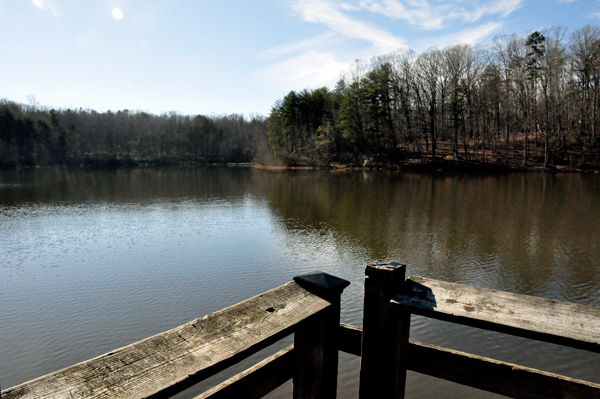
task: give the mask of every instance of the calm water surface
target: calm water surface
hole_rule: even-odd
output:
[[[229,168],[171,168],[103,171],[48,169],[0,173],[0,385],[6,388],[99,355],[221,309],[290,281],[296,275],[321,270],[346,279],[352,283],[343,295],[342,322],[361,326],[364,265],[373,259],[386,258],[407,263],[410,274],[600,307],[600,178],[596,175],[515,174],[492,176],[417,175],[394,172],[269,171]],[[413,316],[410,338],[600,383],[600,355]],[[407,398],[458,397],[491,398],[495,395],[409,372]],[[357,397],[359,358],[341,353],[338,397]],[[176,397],[189,398],[291,343],[289,338]],[[268,397],[289,397],[291,384],[286,384]]]

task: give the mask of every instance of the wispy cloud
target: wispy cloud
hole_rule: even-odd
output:
[[[371,0],[361,1],[361,6],[370,12],[382,14],[394,19],[402,19],[412,24],[421,26],[426,29],[439,29],[443,27],[443,15],[448,12],[448,6],[438,6],[433,8],[424,0],[416,0],[410,2],[412,6],[407,7],[403,2],[396,0],[385,0],[381,1]]]
[[[448,0],[435,2],[433,5],[427,0],[363,0],[360,4],[362,8],[371,12],[382,14],[394,19],[401,19],[425,29],[444,29],[450,21],[476,22],[486,15],[498,15],[505,16],[511,13],[522,5],[523,0],[503,0],[473,1],[468,3],[468,8],[466,8],[459,2]]]
[[[450,45],[458,43],[469,44],[473,45],[479,43],[491,35],[496,33],[502,29],[504,23],[497,21],[491,21],[473,28],[465,29],[458,32],[454,32],[446,35],[436,37],[427,41],[420,43],[419,48],[424,49],[434,46],[441,48]]]
[[[315,24],[321,24],[326,26],[333,31],[338,33],[344,36],[362,40],[369,42],[383,52],[390,52],[400,48],[406,48],[407,46],[404,40],[387,31],[367,22],[358,19],[352,18],[343,12],[353,8],[345,4],[336,3],[330,0],[296,0],[292,2],[292,9],[307,22]]]
[[[357,56],[356,52],[348,48],[349,39],[336,32],[329,31],[305,40],[296,41],[272,48],[260,54],[260,58],[271,64],[254,75],[276,89],[287,91],[293,89],[297,90],[309,87],[313,87],[333,84],[338,79],[340,75]],[[360,55],[370,55],[370,53]]]
[[[424,39],[411,38],[411,44],[419,51],[432,46],[443,47],[457,43],[476,44],[501,30],[504,25],[502,19],[522,5],[523,0],[471,0],[467,1],[437,0],[288,0],[292,13],[306,22],[324,28],[325,32],[311,38],[299,40],[269,49],[261,54],[261,58],[271,64],[255,74],[257,78],[266,82],[281,91],[326,85],[331,86],[356,58],[364,58],[408,48],[406,40],[394,32],[402,32],[402,29],[389,30],[380,25],[376,25],[374,21],[381,21],[381,15],[387,16],[388,21],[405,21],[409,24],[394,23],[399,28],[410,24],[429,31]],[[462,31],[456,28],[462,26]]]
[[[522,6],[524,1],[522,0],[497,0],[489,5],[487,8],[487,14],[501,14],[502,16],[506,16]],[[575,1],[573,0],[566,0],[569,1]]]
[[[295,41],[287,44],[269,49],[261,54],[261,58],[271,58],[291,53],[296,53],[302,51],[314,50],[316,48],[321,48],[325,45],[330,45],[340,40],[339,39],[338,35],[332,32],[327,32],[315,37],[304,40]]]
[[[334,83],[339,77],[341,72],[347,69],[348,65],[347,61],[340,61],[334,52],[313,51],[309,51],[290,59],[268,67],[257,74],[259,79],[269,82],[277,88],[284,90],[299,89],[311,87],[317,87]]]

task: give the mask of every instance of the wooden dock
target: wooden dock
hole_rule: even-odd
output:
[[[214,387],[196,398],[260,398],[293,378],[293,399],[331,399],[336,397],[338,361],[338,352],[342,351],[361,357],[359,398],[404,398],[406,371],[410,370],[514,398],[600,398],[600,384],[569,378],[564,376],[410,340],[410,321],[413,314],[600,353],[600,309],[592,307],[411,276],[405,278],[406,266],[397,263],[380,261],[366,265],[363,329],[340,323],[340,297],[349,282],[321,272],[295,277],[294,281],[207,316],[195,320],[176,328],[89,360],[8,389],[0,394],[2,399],[65,398],[167,398],[225,369],[290,334],[294,334],[294,343],[245,371]]]

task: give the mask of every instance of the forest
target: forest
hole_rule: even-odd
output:
[[[267,121],[267,131],[270,147],[276,155],[290,165],[343,163],[364,165],[399,164],[408,160],[442,160],[505,165],[511,168],[540,167],[583,169],[597,169],[600,141],[598,136],[600,79],[600,27],[588,25],[570,34],[566,28],[557,26],[524,35],[517,34],[498,36],[486,47],[458,44],[441,49],[432,48],[417,56],[412,50],[399,50],[393,53],[375,57],[368,62],[357,60],[332,89],[326,87],[291,92],[276,102]]]
[[[0,167],[17,167],[59,165],[94,166],[196,164],[253,161],[268,153],[266,138],[265,117],[258,115],[247,117],[235,114],[209,117],[201,115],[191,116],[173,112],[157,115],[139,111],[98,112],[85,109],[46,109],[35,104],[25,105],[4,100],[0,102]]]
[[[173,112],[157,115],[141,111],[98,112],[86,109],[50,109],[38,106],[34,100],[28,106],[0,99],[0,167],[59,165],[86,165],[199,164],[233,162],[281,163],[290,166],[330,166],[335,164],[370,167],[442,162],[467,163],[474,165],[500,165],[513,169],[538,167],[571,170],[599,170],[600,135],[596,133],[600,120],[600,27],[589,25],[572,32],[559,25],[528,34],[496,36],[487,47],[458,44],[441,49],[431,48],[418,55],[410,49],[403,49],[365,61],[357,60],[332,88],[324,87],[290,92],[274,104],[268,117],[257,115],[246,117],[236,114],[216,116],[184,115]]]

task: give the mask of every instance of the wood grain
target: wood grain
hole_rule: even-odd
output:
[[[411,342],[408,348],[409,370],[510,397],[520,399],[600,399],[600,384],[575,379],[531,368],[524,367],[509,363],[417,342]]]
[[[600,399],[600,384],[580,380],[521,366],[414,341],[409,341],[407,353],[409,370],[514,398],[529,399],[551,398],[560,399],[574,399],[579,398]],[[360,355],[360,346],[362,329],[352,326],[340,324],[340,350],[356,355]]]
[[[167,397],[204,379],[241,360],[292,332],[295,326],[307,318],[331,306],[328,302],[291,282],[280,287],[176,328],[92,359],[8,389],[2,393],[2,399],[31,398],[118,398],[128,399]]]
[[[293,377],[295,362],[295,356],[293,344],[250,368],[242,372],[198,396],[194,399],[223,399],[236,398],[255,399],[260,398],[277,388]]]
[[[517,294],[410,276],[402,294],[395,296],[391,302],[392,306],[416,314],[447,321],[563,345],[600,353],[600,309],[588,306]]]

